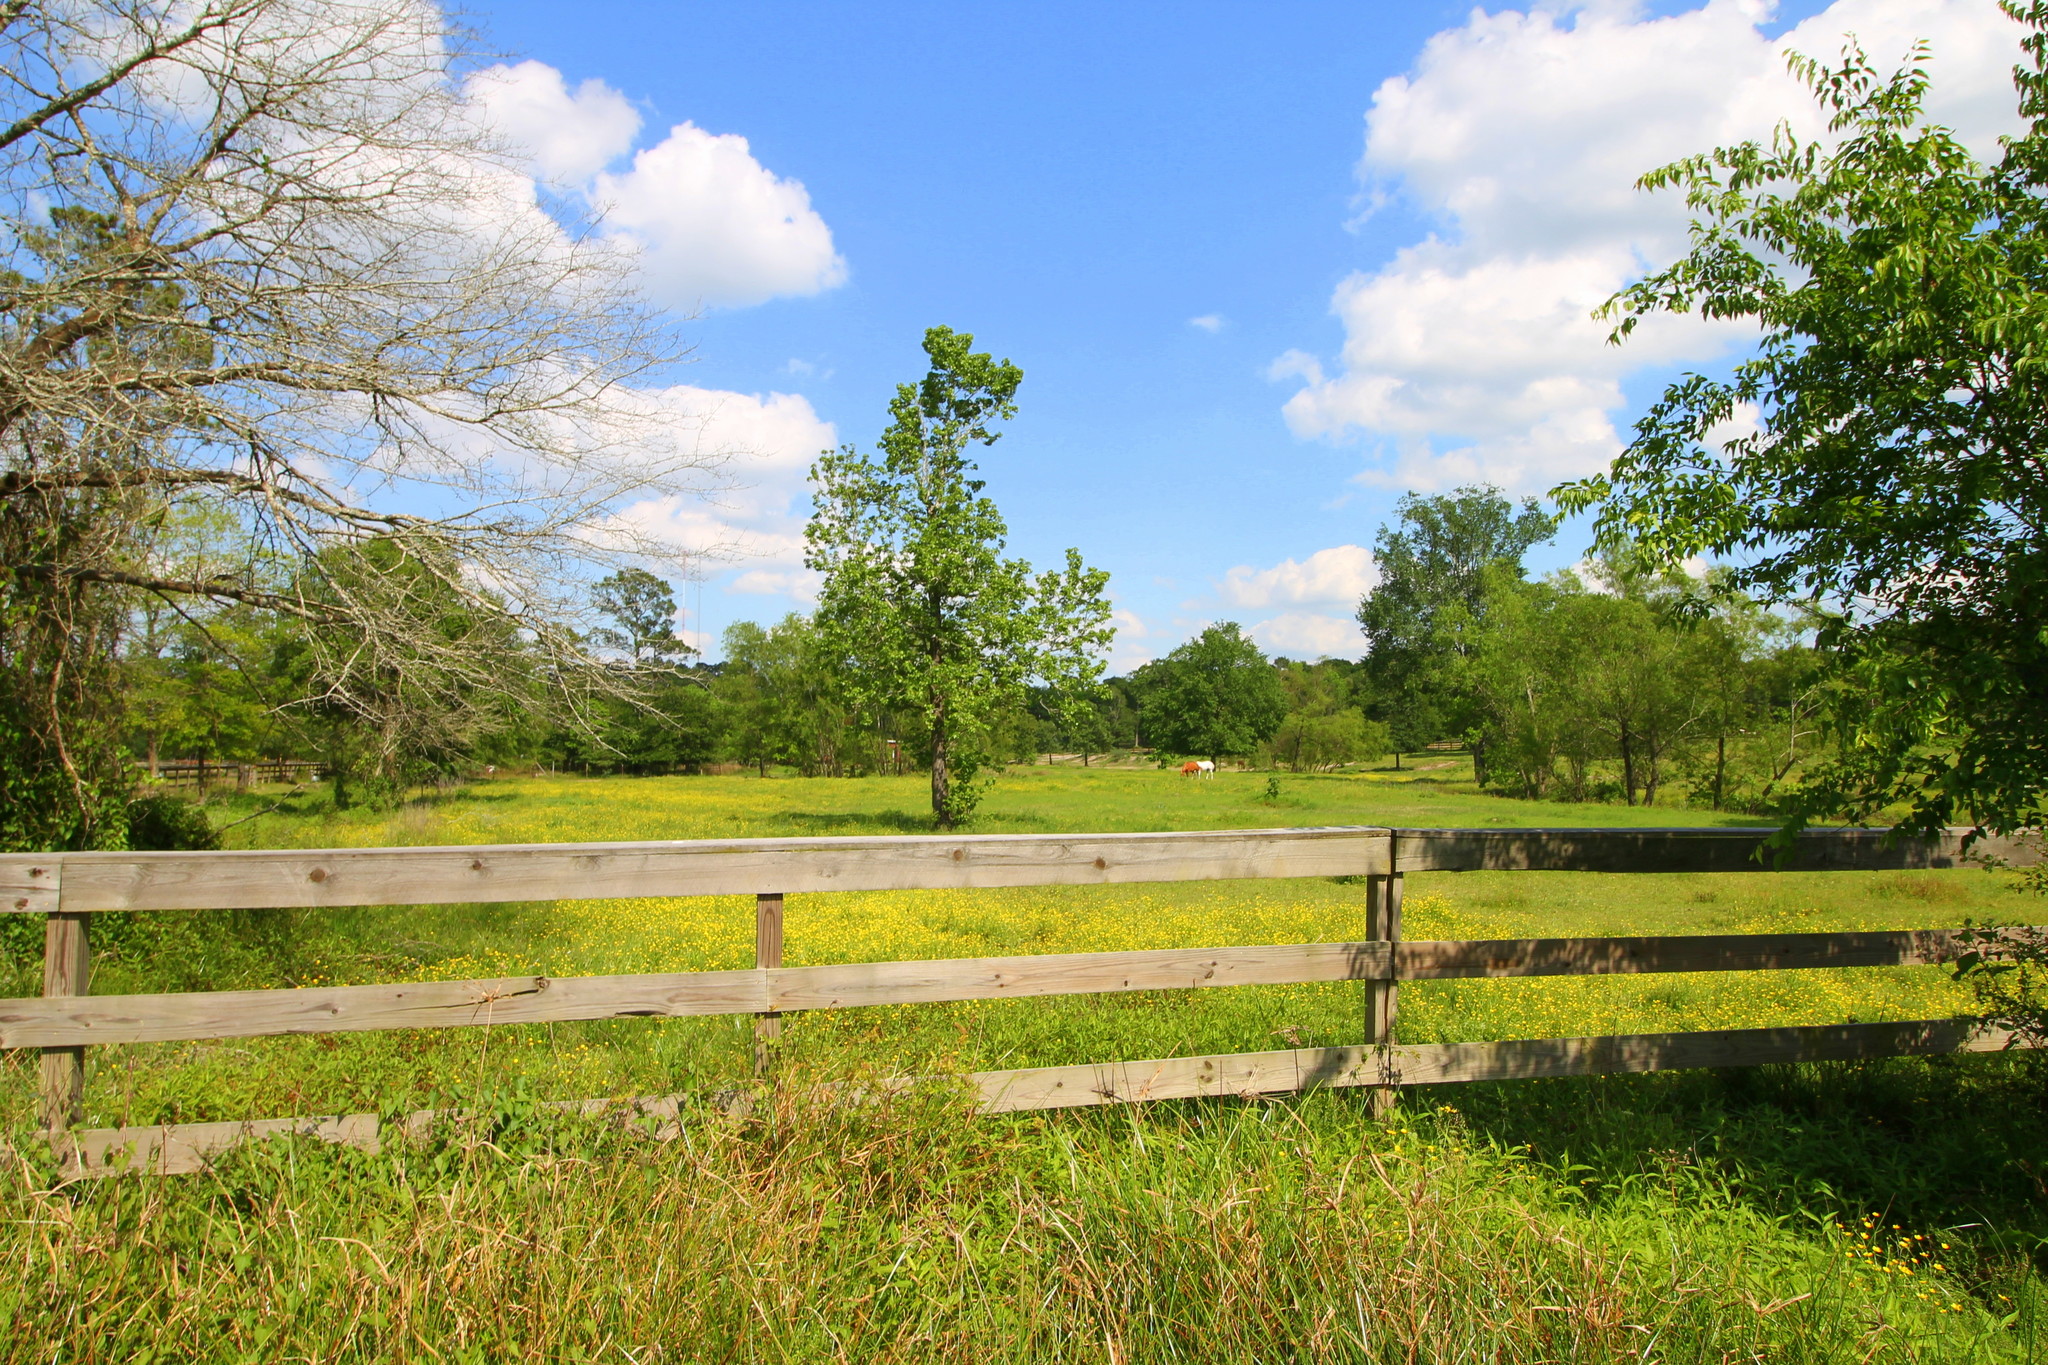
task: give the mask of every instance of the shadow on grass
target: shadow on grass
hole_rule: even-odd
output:
[[[803,835],[861,834],[939,834],[929,813],[900,811],[877,812],[790,812],[776,817]],[[1041,815],[1030,812],[988,812],[985,817],[971,822],[957,833],[1017,832],[1016,826],[1052,829],[1054,823]]]
[[[1709,1184],[1775,1218],[1830,1214],[1848,1224],[1868,1214],[1912,1232],[1955,1232],[1981,1254],[2025,1257],[2048,1270],[2048,1103],[2048,1070],[2039,1057],[1974,1056],[1416,1088],[1406,1100],[1420,1111],[1453,1104],[1474,1135],[1524,1152],[1594,1199],[1639,1180]]]
[[[876,812],[787,812],[776,817],[806,835],[854,834],[863,833],[928,834],[936,832],[931,814],[900,811]]]

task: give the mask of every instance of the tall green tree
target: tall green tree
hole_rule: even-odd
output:
[[[597,581],[592,588],[594,606],[615,625],[595,632],[598,644],[622,651],[633,665],[666,664],[696,651],[675,634],[676,602],[671,583],[644,569],[628,566]]]
[[[973,336],[937,326],[924,335],[929,370],[921,383],[900,385],[889,409],[891,420],[873,457],[849,447],[822,456],[812,468],[815,512],[806,529],[808,565],[826,574],[816,620],[830,654],[841,662],[850,698],[867,710],[901,709],[918,717],[929,738],[932,810],[940,828],[949,828],[970,815],[980,795],[975,777],[989,763],[989,730],[1001,715],[1023,709],[1026,685],[1035,682],[1064,695],[1095,691],[1104,653],[1111,638],[1106,572],[1087,567],[1071,548],[1062,569],[1035,574],[1027,561],[1003,557],[1008,526],[978,477],[970,449],[995,443],[998,423],[1014,416],[1022,369],[973,349]]]
[[[1530,498],[1516,506],[1493,486],[1466,486],[1445,495],[1406,494],[1397,505],[1397,521],[1381,528],[1374,543],[1379,582],[1361,602],[1357,616],[1367,640],[1366,664],[1378,716],[1388,724],[1396,749],[1409,749],[1471,729],[1476,717],[1472,695],[1460,679],[1460,663],[1472,652],[1470,626],[1485,614],[1490,575],[1520,579],[1525,552],[1553,536],[1556,522]],[[1484,747],[1475,750],[1483,782]]]
[[[1384,755],[1390,742],[1385,724],[1366,719],[1359,708],[1354,665],[1334,659],[1313,663],[1279,660],[1277,672],[1285,697],[1287,714],[1266,745],[1274,762],[1301,773]]]
[[[1221,622],[1208,627],[1198,636],[1138,672],[1147,738],[1154,747],[1176,753],[1203,755],[1218,761],[1226,756],[1250,755],[1276,732],[1286,715],[1286,697],[1278,672],[1236,622]]]
[[[1830,138],[1809,143],[1782,128],[1768,145],[1750,142],[1687,158],[1643,177],[1643,189],[1683,191],[1695,217],[1687,256],[1617,295],[1607,306],[1619,342],[1643,319],[1669,313],[1749,320],[1763,333],[1754,353],[1724,379],[1691,374],[1668,387],[1607,475],[1557,490],[1566,509],[1597,508],[1601,541],[1666,565],[1700,552],[1735,556],[1734,584],[1771,603],[1806,603],[1819,614],[1839,757],[1810,771],[1789,811],[1791,823],[1833,816],[1866,819],[1902,802],[1905,827],[1919,831],[1961,820],[2002,831],[2040,825],[2048,810],[2048,442],[2048,2],[2004,6],[2026,29],[2015,77],[2025,128],[1988,167],[1921,113],[1928,79],[1919,64],[1883,78],[1853,46],[1835,68],[1797,57],[1791,62],[1831,121]]]
[[[757,767],[765,777],[769,764],[788,764],[804,775],[834,775],[875,765],[879,738],[862,732],[854,725],[837,676],[813,620],[793,613],[769,628],[746,620],[727,627],[723,637],[725,659],[715,689],[727,712],[727,749],[736,760]]]

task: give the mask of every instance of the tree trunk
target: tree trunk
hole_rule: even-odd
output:
[[[1632,807],[1636,804],[1636,774],[1631,732],[1625,720],[1620,727],[1620,750],[1623,766],[1623,774],[1626,804]]]
[[[147,760],[149,777],[153,781],[158,780],[160,775],[159,766],[159,734],[153,730],[148,736]]]
[[[931,771],[931,798],[936,828],[951,829],[953,824],[949,808],[950,788],[947,724],[945,707],[942,700],[934,708],[932,720],[932,735],[933,753]]]
[[[1717,753],[1712,806],[1718,812],[1722,807],[1724,792],[1725,768],[1725,733],[1717,736]]]

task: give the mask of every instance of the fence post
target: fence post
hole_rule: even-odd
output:
[[[781,893],[757,894],[756,939],[756,969],[780,968],[783,964],[783,920],[784,898]],[[754,1060],[756,1077],[767,1077],[771,1072],[773,1047],[781,1032],[781,1014],[775,1010],[757,1014],[754,1032],[755,1039]]]
[[[53,1136],[84,1121],[84,1045],[42,1048],[40,1059],[40,1118],[44,1129]],[[43,996],[48,997],[85,995],[88,991],[89,957],[86,914],[52,911],[46,916]]]
[[[1378,1054],[1376,1060],[1386,1084],[1369,1091],[1369,1109],[1376,1118],[1392,1110],[1399,1094],[1395,1086],[1399,1078],[1392,1064],[1391,1048],[1394,1042],[1399,990],[1390,954],[1389,977],[1366,983],[1366,1041]],[[1385,876],[1369,876],[1367,939],[1397,944],[1401,937],[1401,914],[1404,880],[1402,873],[1392,872]]]

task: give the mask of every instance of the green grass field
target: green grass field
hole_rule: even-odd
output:
[[[245,1153],[211,1176],[44,1190],[47,1174],[24,1164],[10,1193],[9,1253],[23,1269],[3,1359],[336,1359],[1212,1359],[2032,1360],[2048,1339],[2035,1320],[2048,1168],[2039,1078],[2017,1060],[1987,1058],[1411,1091],[1396,1121],[1376,1125],[1341,1094],[968,1122],[943,1093],[852,1114],[800,1101],[809,1081],[1357,1041],[1360,990],[1334,985],[853,1010],[786,1020],[781,1100],[752,1120],[693,1110],[683,1143],[657,1144],[537,1114],[542,1099],[716,1090],[747,1084],[750,1020],[633,1021],[95,1049],[87,1105],[95,1125],[449,1106],[489,1121],[380,1157],[295,1147]],[[100,948],[96,992],[750,966],[752,901],[734,897],[229,916],[135,916]],[[1363,886],[1318,880],[791,897],[790,963],[1345,939],[1362,934]],[[922,779],[500,779],[384,814],[334,815],[316,796],[237,825],[238,846],[385,845],[924,832]],[[1435,874],[1410,877],[1406,932],[1412,939],[1930,927],[2031,915],[1998,873],[1777,874]],[[1481,796],[1454,765],[1338,777],[1225,773],[1209,783],[1138,769],[1013,769],[991,792],[977,830],[1035,832],[1355,824],[1445,826],[1742,824],[1693,810],[1523,803]],[[1422,983],[1403,987],[1403,1040],[1476,1039],[1942,1016],[1970,1005],[1939,970],[1904,970]],[[9,1057],[0,1114],[22,1134],[33,1098],[33,1059]],[[35,989],[22,960],[8,994]]]

